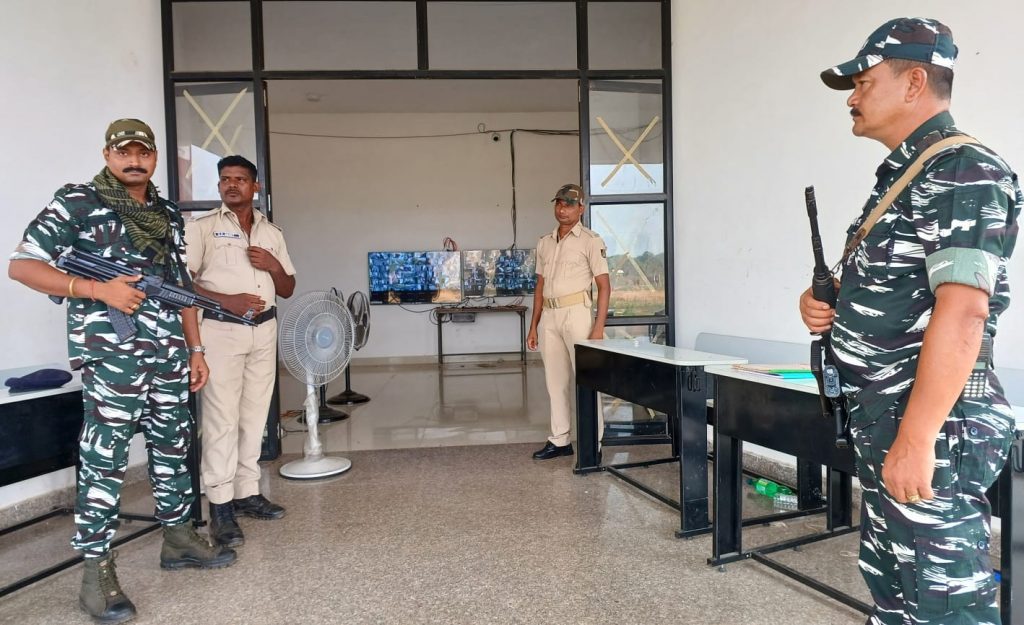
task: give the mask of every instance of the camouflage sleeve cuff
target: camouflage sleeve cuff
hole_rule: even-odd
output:
[[[953,247],[940,250],[928,256],[926,260],[930,289],[934,292],[939,285],[946,283],[957,283],[980,289],[992,296],[999,265],[999,258],[990,253],[974,248],[959,248]]]
[[[49,263],[54,259],[37,245],[30,243],[26,241],[22,241],[10,256],[8,260],[38,260]]]

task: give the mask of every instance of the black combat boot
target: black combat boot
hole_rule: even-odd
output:
[[[98,623],[113,624],[124,622],[136,617],[136,608],[121,589],[116,573],[113,552],[109,552],[100,558],[85,558],[84,563],[84,571],[79,600],[80,607]]]
[[[204,538],[197,534],[189,521],[182,524],[163,527],[164,540],[161,551],[160,562],[161,568],[168,569],[197,568],[209,569],[229,566],[235,562],[238,554],[232,549],[218,545],[212,545]]]
[[[214,544],[229,547],[238,547],[244,545],[244,535],[236,520],[232,503],[216,504],[211,502],[209,506],[210,524],[210,537]]]

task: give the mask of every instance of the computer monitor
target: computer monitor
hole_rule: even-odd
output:
[[[402,252],[372,252],[368,253],[370,302],[377,304],[430,303],[457,303],[462,300],[461,279],[461,257],[458,251],[406,251]]]
[[[463,292],[466,297],[495,296],[518,296],[532,294],[536,287],[536,249],[493,249],[491,250],[472,250],[463,252]]]

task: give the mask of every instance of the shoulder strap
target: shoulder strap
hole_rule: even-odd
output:
[[[848,242],[845,247],[840,265],[845,264],[852,252],[863,240],[883,213],[887,210],[897,197],[921,171],[928,160],[942,150],[951,146],[970,144],[980,145],[980,141],[966,135],[954,135],[941,140],[933,144],[919,154],[909,165],[906,170],[884,195],[876,206]]]

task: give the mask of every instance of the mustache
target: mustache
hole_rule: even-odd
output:
[[[123,173],[136,173],[147,174],[149,170],[139,167],[129,167],[122,169]]]
[[[858,108],[853,106],[850,110],[850,115],[853,116],[860,116],[861,114]]]

